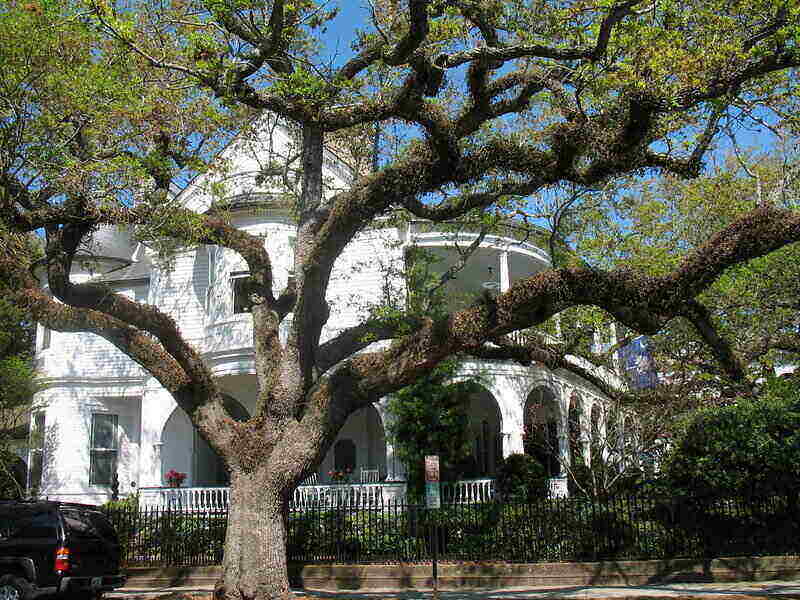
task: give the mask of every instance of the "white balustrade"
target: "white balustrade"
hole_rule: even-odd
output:
[[[383,484],[378,483],[374,484],[347,484],[325,485],[302,485],[297,487],[293,495],[293,505],[297,508],[311,508],[320,507],[329,508],[350,506],[355,507],[377,508],[383,506]]]
[[[187,487],[185,488],[140,488],[140,505],[149,508],[173,509],[187,511],[219,511],[228,509],[229,499],[229,487]]]
[[[494,479],[485,478],[485,479],[462,480],[455,482],[445,482],[441,483],[442,501],[449,503],[464,504],[481,503],[491,501],[494,496]]]
[[[402,483],[365,483],[361,484],[301,485],[295,489],[292,499],[293,506],[299,509],[349,507],[379,508],[394,502],[403,502],[405,498],[405,491],[398,488],[406,486]],[[227,510],[229,503],[229,487],[192,487],[178,488],[156,487],[143,487],[138,490],[140,507],[167,509],[198,512]],[[446,503],[468,504],[488,502],[494,498],[494,480],[486,478],[453,482],[443,482],[441,486],[442,500]],[[560,480],[551,480],[551,489],[560,484]],[[562,485],[566,490],[566,479]],[[564,495],[551,492],[555,495]]]

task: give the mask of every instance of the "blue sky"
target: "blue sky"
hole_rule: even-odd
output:
[[[322,40],[329,54],[336,57],[336,63],[340,64],[352,55],[350,47],[354,32],[357,27],[365,28],[370,13],[368,5],[361,0],[330,3],[332,7],[337,4],[340,8],[339,16],[329,24],[327,33],[322,36]]]

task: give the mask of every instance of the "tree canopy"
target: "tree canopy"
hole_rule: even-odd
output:
[[[796,363],[798,354],[797,272],[798,244],[791,244],[767,255],[730,268],[697,297],[705,312],[705,326],[699,327],[690,319],[675,319],[649,339],[649,347],[662,373],[662,379],[673,395],[731,397],[757,390],[756,382]],[[716,232],[765,203],[797,211],[797,174],[796,137],[786,131],[788,152],[775,148],[743,156],[735,149],[722,156],[703,178],[689,181],[667,178],[637,183],[622,191],[615,200],[610,215],[599,215],[577,235],[585,258],[604,265],[617,264],[659,276],[675,268],[689,249],[697,247]],[[608,323],[608,316],[598,315],[599,319]]]
[[[219,598],[289,597],[285,560],[285,503],[294,485],[317,466],[349,414],[415,381],[441,361],[460,353],[572,370],[611,394],[612,386],[584,363],[567,360],[573,344],[533,335],[521,346],[506,336],[582,306],[595,307],[636,333],[656,334],[676,317],[686,318],[721,360],[730,352],[702,301],[702,293],[733,268],[800,240],[800,213],[768,198],[687,247],[672,265],[658,273],[574,258],[542,273],[520,279],[500,295],[443,316],[371,313],[362,323],[323,343],[320,336],[330,313],[326,297],[332,269],[347,244],[377,218],[398,211],[438,223],[468,218],[487,231],[499,221],[559,224],[606,209],[597,194],[623,176],[698,177],[723,125],[790,126],[796,100],[800,4],[783,0],[712,1],[575,0],[565,1],[377,0],[348,33],[341,56],[320,45],[322,29],[337,25],[335,4],[303,0],[176,0],[156,3],[107,0],[32,0],[5,4],[0,13],[0,215],[15,236],[44,232],[44,258],[34,257],[13,239],[0,246],[0,276],[10,284],[15,302],[52,330],[96,332],[134,359],[168,390],[231,470],[232,502]],[[212,243],[239,253],[248,266],[258,407],[252,419],[240,424],[229,416],[210,368],[169,316],[93,282],[74,282],[70,274],[92,232],[104,225],[124,226],[163,248]],[[232,136],[256,125],[268,112],[296,126],[297,152],[287,158],[298,175],[299,193],[291,195],[297,227],[293,279],[285,289],[275,290],[271,241],[233,228],[221,212],[197,214],[174,202],[191,177],[207,171],[213,194],[225,199],[224,164],[211,161]],[[323,145],[371,136],[377,127],[383,133],[376,170],[357,173],[347,189],[329,189],[322,175]],[[264,155],[263,181],[282,176],[274,157]],[[277,328],[290,312],[294,315],[284,344]]]
[[[14,296],[4,283],[0,280],[0,496],[7,498],[19,497],[25,492],[25,465],[18,453],[19,449],[25,447],[28,436],[28,426],[31,403],[36,388],[33,355],[35,335],[35,325],[28,314],[12,301]],[[31,245],[28,249],[35,253],[35,246]]]

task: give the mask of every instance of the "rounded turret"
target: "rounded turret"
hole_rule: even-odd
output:
[[[115,226],[102,225],[89,237],[81,244],[76,257],[76,262],[82,269],[95,274],[102,274],[131,264],[135,245],[130,233],[127,229],[122,229]]]

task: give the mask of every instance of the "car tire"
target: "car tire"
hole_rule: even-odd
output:
[[[0,577],[0,600],[31,600],[33,593],[33,586],[26,579],[11,574]]]

